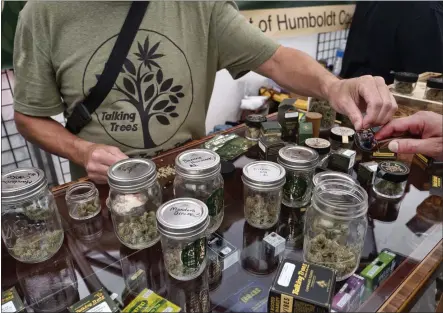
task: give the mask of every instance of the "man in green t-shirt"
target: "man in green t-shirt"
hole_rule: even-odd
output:
[[[250,70],[271,78],[289,90],[299,93],[328,99],[335,110],[349,116],[357,129],[375,124],[380,125],[388,122],[396,110],[397,106],[382,78],[369,76],[348,80],[339,80],[303,52],[281,46],[265,36],[242,16],[233,2],[187,2],[155,1],[151,2],[119,75],[110,93],[93,115],[92,120],[76,137],[49,117],[64,112],[69,116],[74,106],[83,100],[102,72],[132,2],[98,2],[29,2],[21,12],[16,32],[14,56],[15,80],[14,105],[17,128],[26,139],[52,153],[70,160],[73,180],[86,175],[99,184],[106,182],[107,169],[113,163],[128,156],[150,156],[205,135],[205,120],[217,70],[227,69],[235,79]],[[364,118],[361,110],[368,112]]]

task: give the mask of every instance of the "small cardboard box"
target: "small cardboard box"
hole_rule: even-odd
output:
[[[396,264],[396,255],[390,251],[384,249],[379,255],[376,259],[372,262],[361,272],[361,276],[365,278],[366,286],[371,291],[375,290],[386,278],[390,276],[395,268]]]
[[[358,275],[354,274],[350,277],[349,277],[338,293],[334,297],[332,303],[332,309],[337,312],[355,312],[360,305],[363,298],[364,293],[365,289],[365,279]]]
[[[343,172],[348,173],[349,171],[353,166],[355,162],[356,155],[356,151],[347,149],[343,149],[341,148],[329,155],[328,164],[328,168],[334,170]]]
[[[432,195],[436,195],[442,197],[443,197],[443,177],[438,175],[431,175],[431,179],[430,183],[431,187],[430,188],[430,194]]]
[[[357,175],[357,179],[361,185],[367,186],[369,185],[373,185],[375,178],[378,166],[378,163],[374,161],[372,161],[368,162],[360,163],[358,169]]]
[[[16,287],[13,287],[3,292],[2,293],[2,299],[1,312],[15,312],[22,313],[26,312],[24,305],[15,288]]]
[[[298,136],[297,140],[299,145],[304,145],[305,140],[313,137],[313,127],[311,122],[300,122],[298,130]]]
[[[280,149],[284,147],[285,145],[284,141],[279,137],[261,137],[258,144],[259,148],[259,159],[261,160],[265,160],[275,162],[277,162],[278,153]]]
[[[123,312],[180,312],[181,308],[160,296],[155,293],[151,290],[146,288],[133,300],[124,308]]]
[[[329,312],[331,308],[332,295],[334,290],[335,282],[335,272],[328,268],[304,262],[300,262],[293,260],[286,259],[281,262],[271,287],[268,300],[268,312],[272,313],[283,312]]]
[[[91,294],[68,308],[68,311],[72,313],[91,312],[108,312],[112,313],[120,311],[117,305],[103,289],[101,289]]]

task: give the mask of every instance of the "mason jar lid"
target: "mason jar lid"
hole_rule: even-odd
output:
[[[443,77],[433,77],[428,79],[427,82],[426,86],[429,88],[442,89],[443,91]]]
[[[284,168],[280,165],[273,162],[267,161],[257,161],[247,164],[243,169],[243,174],[242,179],[245,184],[257,187],[275,187],[282,186],[285,182],[285,178],[286,172]]]
[[[205,231],[209,224],[208,209],[205,203],[199,200],[191,198],[178,198],[167,202],[158,208],[156,215],[158,231],[165,236],[183,238],[195,236]]]
[[[394,75],[395,80],[402,82],[408,82],[413,83],[417,82],[419,75],[414,73],[404,72],[396,72]]]
[[[30,199],[38,194],[47,187],[47,181],[43,170],[36,168],[17,168],[2,175],[1,201],[8,204],[13,203],[23,202]]]
[[[346,127],[338,126],[332,128],[330,134],[330,138],[336,141],[344,143],[347,143],[354,140],[355,132],[353,129]]]
[[[402,162],[396,161],[382,161],[378,166],[377,172],[376,176],[383,179],[391,182],[398,183],[406,181],[408,178],[410,170],[408,166]]]
[[[319,138],[309,138],[304,141],[305,146],[306,146],[318,152],[319,155],[324,155],[330,152],[330,149],[331,145],[329,141],[325,139]]]
[[[285,167],[293,169],[306,169],[314,167],[318,164],[319,158],[318,153],[314,150],[310,148],[301,146],[285,146],[279,150],[278,164],[279,163]]]
[[[210,150],[204,149],[191,149],[183,152],[177,156],[175,160],[176,169],[176,173],[186,178],[203,178],[208,177],[220,172],[221,166],[220,162],[220,158],[218,154]]]
[[[134,158],[130,158],[119,161],[111,166],[108,171],[108,183],[110,187],[118,191],[132,193],[130,192],[135,192],[150,185],[155,182],[157,177],[156,166],[154,162],[148,159]]]
[[[344,173],[333,171],[326,171],[318,173],[313,177],[313,182],[314,186],[316,186],[325,181],[340,180],[344,180],[342,181],[347,182],[356,183],[354,179],[349,175]]]
[[[267,120],[266,116],[259,114],[251,114],[246,117],[246,124],[253,123],[251,124],[266,122]]]

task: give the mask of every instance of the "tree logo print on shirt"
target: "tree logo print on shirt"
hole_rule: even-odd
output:
[[[109,136],[119,143],[132,148],[145,149],[151,149],[163,144],[173,137],[185,120],[192,104],[193,94],[192,78],[189,65],[183,51],[165,36],[156,32],[145,30],[139,30],[117,79],[111,91],[105,100],[95,113],[96,118]],[[91,88],[95,85],[103,69],[104,64],[92,64],[104,58],[97,53],[106,46],[107,50],[112,48],[117,36],[114,36],[99,47],[89,61],[85,71],[83,86]],[[89,84],[84,82],[91,73],[95,79]]]

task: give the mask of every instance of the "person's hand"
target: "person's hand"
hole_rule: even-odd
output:
[[[327,94],[330,104],[336,111],[349,117],[356,130],[373,126],[378,126],[383,125],[390,121],[397,110],[398,106],[394,98],[390,92],[382,77],[362,76],[363,77],[335,81],[329,85]],[[366,112],[364,118],[361,112]]]
[[[432,112],[420,111],[408,117],[395,119],[382,127],[380,131],[376,133],[376,139],[379,140],[391,137],[397,137],[405,133],[409,133],[413,136],[417,136],[422,139],[395,139],[390,142],[388,147],[392,152],[401,153],[420,153],[438,160],[443,160],[443,115]]]
[[[121,150],[116,147],[99,144],[89,144],[84,154],[83,165],[87,172],[89,178],[96,183],[101,184],[107,183],[107,172],[109,167],[118,161],[128,158]]]

